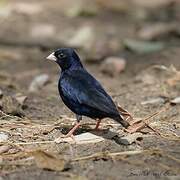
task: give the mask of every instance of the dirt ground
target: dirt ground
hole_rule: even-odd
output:
[[[104,179],[145,179],[149,180],[153,179],[174,180],[180,179],[179,169],[180,165],[180,103],[172,103],[173,99],[180,96],[180,79],[179,75],[180,65],[180,34],[171,32],[163,36],[159,36],[154,40],[163,42],[165,46],[162,50],[146,53],[138,53],[130,48],[125,48],[122,41],[127,38],[132,39],[136,38],[138,30],[147,24],[162,22],[166,24],[171,22],[176,23],[176,27],[180,29],[180,14],[177,10],[180,4],[174,7],[173,16],[165,16],[170,11],[168,6],[157,13],[156,9],[147,11],[146,19],[139,19],[134,17],[132,9],[118,9],[113,6],[100,6],[96,15],[86,8],[84,14],[73,17],[63,13],[69,8],[67,1],[54,1],[16,1],[2,2],[2,6],[0,38],[0,89],[3,93],[0,103],[0,133],[8,134],[8,140],[0,142],[0,180],[20,180],[79,179],[95,179],[99,180]],[[149,125],[160,133],[160,135],[147,128],[142,130],[138,138],[128,145],[122,144],[121,137],[127,137],[128,133],[123,131],[121,125],[117,125],[112,119],[105,119],[100,127],[99,133],[93,130],[96,122],[83,116],[82,126],[76,131],[76,135],[88,132],[104,137],[103,141],[95,143],[79,144],[62,143],[58,144],[54,143],[54,139],[66,133],[72,128],[75,116],[63,104],[58,94],[57,85],[60,71],[57,65],[44,59],[50,52],[58,47],[69,46],[67,39],[71,39],[72,33],[83,26],[93,27],[95,31],[95,40],[87,42],[84,46],[75,47],[83,61],[84,66],[101,82],[103,86],[112,97],[114,101],[130,112],[134,117],[143,119],[159,111],[160,113],[149,120]],[[126,66],[123,72],[112,77],[100,70],[104,57],[112,56],[123,57],[126,61]],[[15,109],[15,114],[4,111],[4,103],[9,108],[8,99],[19,95],[28,97],[21,105],[21,110]],[[35,77],[42,74],[47,74],[49,78],[48,82],[39,89],[33,92],[28,91],[30,84]],[[115,132],[115,136],[110,135]]]

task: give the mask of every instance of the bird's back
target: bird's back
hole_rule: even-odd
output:
[[[119,116],[119,114],[114,103],[113,102],[111,98],[105,91],[97,80],[92,76],[84,69],[79,69],[75,70],[63,71],[59,81],[59,86],[58,84],[59,90],[60,96],[61,96],[64,103],[75,113],[79,115],[84,115],[93,118],[101,118],[108,117],[115,118]]]

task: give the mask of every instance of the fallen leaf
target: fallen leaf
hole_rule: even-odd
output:
[[[167,78],[167,82],[170,86],[174,86],[178,84],[179,82],[180,84],[180,71],[177,71],[174,76],[168,79]]]
[[[67,161],[64,160],[66,159],[59,159],[46,152],[40,150],[36,150],[38,151],[30,152],[30,153],[35,159],[36,164],[39,168],[51,170],[57,171],[61,171],[65,169],[66,167],[67,169],[67,163],[68,165]]]
[[[18,102],[19,104],[23,105],[27,98],[28,97],[21,94],[16,94],[15,98]]]
[[[164,44],[160,42],[153,42],[138,40],[129,39],[125,39],[124,42],[124,46],[128,49],[136,53],[141,54],[145,54],[159,51],[163,49],[164,48]]]

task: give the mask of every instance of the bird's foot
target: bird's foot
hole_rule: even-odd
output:
[[[56,143],[67,142],[71,141],[71,140],[75,142],[75,139],[73,134],[71,135],[67,135],[69,134],[62,136],[55,139],[54,142]],[[70,138],[71,138],[71,139],[70,140]]]
[[[139,131],[145,127],[146,127],[146,124],[142,122],[138,123],[131,124],[127,129],[125,129],[126,132],[131,133],[131,134],[136,132]]]
[[[69,133],[65,135],[58,138],[54,140],[56,142],[54,143],[67,142],[65,141],[70,139],[68,138],[72,138],[73,141],[75,141],[74,135],[73,134],[76,129],[80,126],[80,122],[76,122],[78,123],[68,132]]]
[[[98,130],[99,128],[100,122],[101,124],[101,120],[100,118],[97,122],[96,127],[95,126],[94,130]]]

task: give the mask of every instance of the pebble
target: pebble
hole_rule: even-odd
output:
[[[135,142],[137,142],[135,141],[139,138],[143,139],[142,138],[143,135],[140,133],[132,133],[134,134],[129,134],[126,136],[119,138],[119,143],[123,144],[124,145],[130,145]]]
[[[177,97],[170,101],[172,105],[173,104],[180,104],[180,96],[178,97]]]
[[[9,137],[8,135],[3,132],[0,132],[0,142],[7,141]]]
[[[164,104],[165,103],[165,99],[161,97],[157,97],[157,98],[150,99],[146,101],[141,102],[141,105],[149,105],[160,104]]]
[[[31,92],[35,92],[39,90],[46,84],[49,82],[49,75],[45,74],[41,74],[41,75],[36,76],[32,81],[29,87],[29,91]]]
[[[118,57],[109,57],[105,59],[103,63],[102,61],[101,70],[102,72],[110,76],[114,76],[120,73],[125,70],[126,64],[126,60],[122,58]]]

